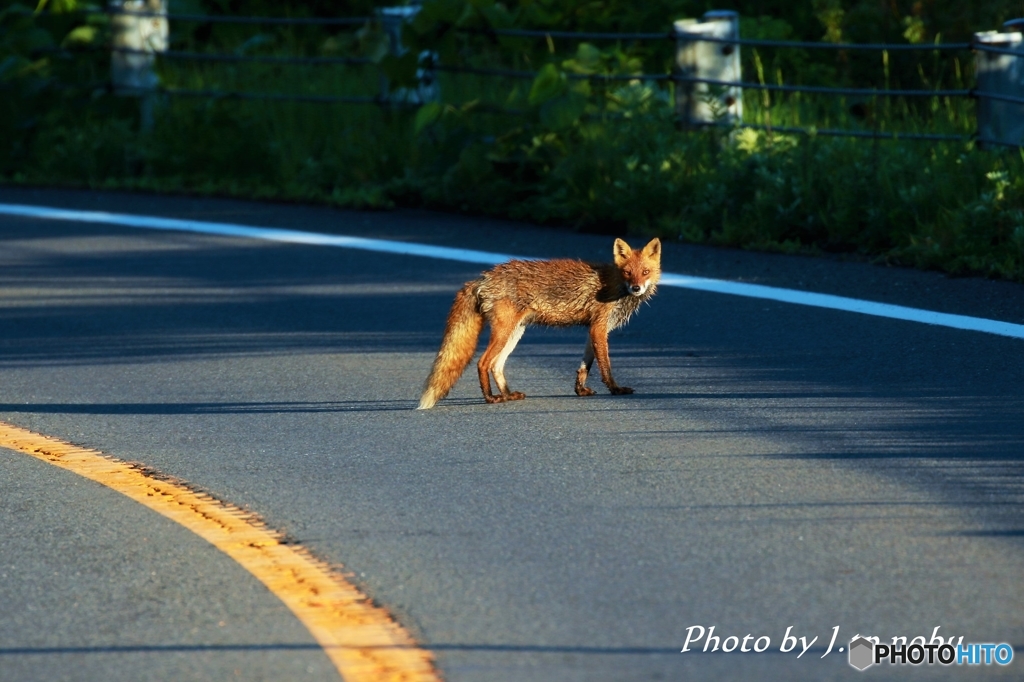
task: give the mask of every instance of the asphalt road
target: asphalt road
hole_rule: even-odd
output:
[[[585,336],[581,330],[529,330],[505,369],[510,386],[529,396],[521,402],[485,406],[472,371],[434,411],[414,411],[456,288],[481,270],[465,263],[200,235],[0,217],[0,420],[145,464],[255,512],[324,559],[341,567],[434,653],[448,680],[845,680],[862,679],[1021,679],[1024,658],[1024,340],[668,287],[610,342],[616,379],[638,391],[632,396],[599,395],[584,400],[571,392]],[[333,667],[298,621],[241,567],[196,536],[109,490],[21,454],[0,449],[0,680],[337,680]],[[48,205],[325,231],[543,256],[610,259],[612,238],[419,212],[369,213],[226,201],[0,188],[0,202]],[[665,270],[755,282],[1024,323],[1024,286],[837,261],[766,255],[666,244]],[[1010,666],[876,667],[859,674],[828,644],[837,625],[836,650],[855,635],[963,637],[963,642],[1009,642],[1019,652]],[[715,627],[715,635],[771,639],[765,653],[681,653],[691,626]],[[815,641],[803,656],[779,650],[786,630]]]

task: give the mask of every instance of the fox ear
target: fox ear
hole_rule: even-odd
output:
[[[660,239],[654,238],[644,247],[643,252],[644,256],[656,260],[660,260],[661,250],[661,244]]]
[[[620,266],[632,256],[632,249],[624,240],[617,238],[614,243],[613,250],[615,264]]]

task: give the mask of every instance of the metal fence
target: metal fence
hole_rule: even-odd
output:
[[[646,33],[577,32],[514,29],[478,29],[473,32],[499,37],[631,42],[672,41],[676,43],[676,63],[671,73],[612,74],[608,75],[564,74],[568,79],[672,83],[675,90],[675,109],[681,123],[692,127],[717,125],[733,128],[767,129],[786,134],[810,134],[864,138],[962,142],[972,138],[985,145],[1024,146],[1024,44],[1017,28],[1024,27],[1024,19],[1007,22],[1003,31],[976,33],[971,43],[919,44],[861,44],[749,39],[740,37],[738,16],[732,12],[708,12],[702,19],[677,21],[670,32]],[[317,18],[239,17],[166,13],[165,0],[123,0],[97,12],[109,13],[113,30],[111,79],[114,90],[123,94],[220,98],[415,107],[439,96],[435,72],[533,80],[537,72],[500,68],[484,68],[437,63],[436,55],[420,54],[420,88],[415,92],[389,92],[385,83],[377,95],[357,96],[315,95],[166,88],[161,86],[153,71],[156,60],[343,67],[372,64],[369,58],[355,57],[260,56],[187,52],[168,49],[169,22],[275,26],[361,26],[377,21],[390,33],[392,53],[401,53],[401,23],[415,15],[416,6],[382,10],[376,17]],[[895,52],[918,51],[972,51],[978,80],[974,88],[948,89],[884,89],[831,87],[744,81],[740,71],[740,51],[743,47],[811,50]],[[825,129],[757,124],[742,121],[742,93],[747,90],[867,98],[963,98],[977,101],[977,132],[972,136],[931,133],[896,133],[873,130]]]

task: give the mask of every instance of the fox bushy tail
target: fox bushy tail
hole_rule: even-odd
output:
[[[469,282],[457,293],[448,318],[442,342],[417,409],[429,409],[448,394],[472,359],[476,349],[477,341],[483,326],[484,318],[478,308],[478,303],[475,289],[478,282]]]

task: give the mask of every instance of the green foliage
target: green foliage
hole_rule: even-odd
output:
[[[338,28],[262,27],[193,23],[174,26],[174,49],[261,55],[369,56],[370,66],[331,67],[161,61],[160,80],[169,88],[306,95],[377,95],[383,78],[389,88],[414,86],[422,49],[436,52],[445,66],[515,69],[533,77],[513,80],[439,72],[444,100],[417,109],[217,98],[158,97],[151,100],[155,125],[149,134],[140,130],[140,101],[107,92],[106,17],[70,12],[71,0],[50,0],[39,8],[0,1],[0,139],[0,181],[131,187],[304,200],[365,209],[412,205],[513,217],[604,232],[629,232],[724,246],[811,253],[847,253],[891,263],[1024,280],[1024,158],[1016,151],[981,151],[966,143],[941,144],[784,135],[768,130],[681,132],[674,124],[671,87],[632,77],[669,70],[672,42],[572,43],[563,39],[495,37],[488,28],[621,31],[666,31],[670,20],[730,6],[741,11],[743,36],[774,39],[917,42],[964,40],[969,31],[994,28],[1021,8],[1003,0],[987,3],[821,0],[809,3],[596,0],[426,0],[420,13],[403,31],[404,55],[388,55],[387,37],[375,22],[356,31]],[[747,80],[863,87],[971,87],[970,55],[931,53],[908,55],[758,48],[742,51]],[[927,97],[914,100],[827,98],[747,92],[744,102],[746,119],[776,130],[782,126],[850,128],[885,133],[930,131],[968,136],[973,130],[973,104]],[[375,3],[296,2],[283,5],[265,0],[171,0],[172,12],[308,16],[369,15]]]

